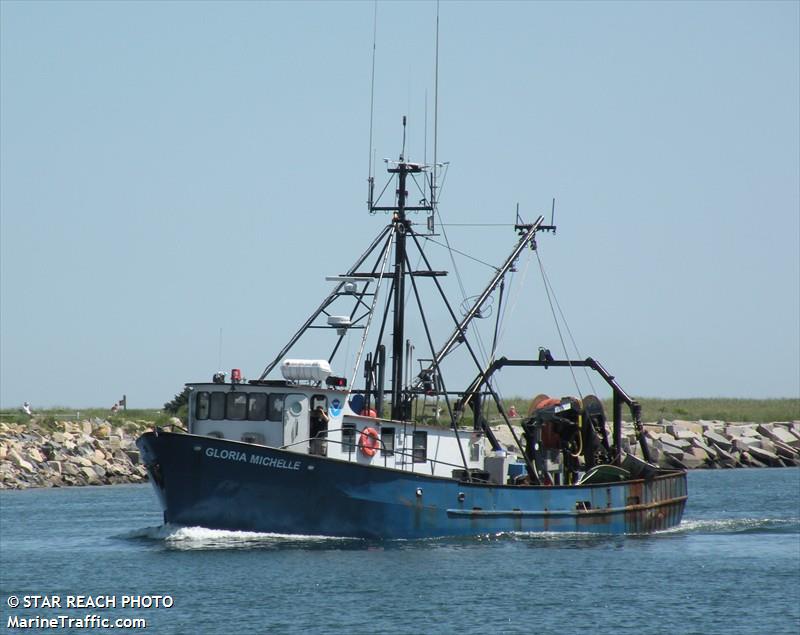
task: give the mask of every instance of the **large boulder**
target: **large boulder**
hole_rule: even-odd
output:
[[[95,438],[100,439],[108,439],[111,434],[111,426],[106,423],[102,423],[94,430],[94,434]]]
[[[760,424],[757,429],[762,435],[773,441],[777,441],[796,448],[800,448],[800,439],[790,432],[786,427],[777,425],[768,425]]]
[[[88,483],[96,483],[100,480],[97,473],[93,467],[81,467],[80,471],[86,479]]]
[[[745,452],[749,451],[753,447],[760,447],[762,441],[758,438],[746,436],[742,436],[733,439],[733,448],[741,452]]]
[[[45,462],[45,458],[39,450],[35,448],[29,448],[27,451],[27,455],[29,459],[37,463]]]
[[[74,456],[69,460],[74,463],[80,467],[84,467],[91,468],[93,465],[93,461],[88,458],[84,456]]]
[[[699,437],[695,436],[691,441],[693,446],[701,449],[705,451],[705,452],[713,457],[714,455],[714,450]]]
[[[738,452],[733,451],[729,452],[719,447],[712,443],[712,449],[714,449],[716,461],[721,465],[727,467],[732,467],[739,464]]]
[[[667,454],[674,457],[678,459],[682,458],[684,452],[682,448],[678,447],[667,442],[662,438],[662,440],[658,442],[659,446],[663,453]]]
[[[732,448],[732,442],[726,437],[719,433],[712,430],[706,430],[703,434],[704,438],[711,444],[719,447],[729,453]]]
[[[693,446],[689,451],[683,453],[682,461],[688,468],[697,468],[704,467],[709,461],[709,455],[703,450]]]
[[[8,458],[12,463],[20,468],[26,472],[30,473],[34,473],[34,468],[32,464],[23,458],[17,450],[11,447],[8,451]]]
[[[756,447],[750,447],[749,452],[750,456],[767,465],[775,467],[781,467],[783,464],[777,455],[770,451]]]
[[[703,426],[699,423],[679,420],[675,420],[671,424],[666,426],[666,431],[676,438],[688,438],[684,435],[687,433],[702,434],[703,430]]]
[[[783,443],[779,441],[773,441],[775,447],[774,452],[783,458],[787,458],[793,460],[800,458],[800,450],[789,445]]]

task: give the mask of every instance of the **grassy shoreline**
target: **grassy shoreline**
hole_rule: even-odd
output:
[[[637,401],[642,405],[642,422],[657,422],[661,420],[712,421],[763,423],[800,420],[800,399],[791,398],[758,399],[742,398],[670,398],[637,397]],[[513,404],[522,416],[528,413],[532,397],[513,397],[503,399],[504,408],[508,410]],[[496,407],[488,401],[484,412],[489,419],[496,418]],[[612,410],[611,399],[606,399],[603,404],[609,417]],[[623,420],[631,419],[628,408],[623,406]]]
[[[644,421],[655,421],[659,419],[677,420],[714,420],[759,423],[800,420],[800,399],[785,398],[781,399],[755,399],[709,398],[675,399],[645,398],[637,400],[642,404]]]
[[[129,432],[146,429],[156,425],[162,426],[168,424],[172,415],[156,409],[135,409],[123,410],[113,413],[107,408],[89,408],[73,409],[65,407],[57,407],[48,409],[34,410],[32,418],[17,409],[0,409],[0,422],[11,424],[24,424],[33,421],[41,428],[53,431],[61,427],[56,425],[57,422],[90,420],[99,419],[109,422],[112,426],[124,427]]]
[[[673,399],[642,397],[637,399],[642,405],[643,422],[656,422],[661,419],[694,421],[703,420],[718,420],[730,422],[746,422],[761,423],[800,420],[800,398],[752,399],[722,398],[695,398]],[[40,425],[53,424],[57,421],[98,418],[109,421],[113,425],[135,425],[140,428],[167,424],[172,415],[156,409],[133,409],[112,413],[106,408],[95,408],[75,409],[61,407],[34,411],[35,418]],[[11,423],[26,423],[30,418],[18,409],[2,409],[0,413],[0,422]],[[532,397],[515,397],[503,399],[506,410],[513,404],[522,416],[527,413]],[[494,410],[493,405],[487,403],[487,415],[491,416]],[[611,402],[605,401],[606,412],[611,413]],[[629,418],[629,411],[624,407],[623,418]]]

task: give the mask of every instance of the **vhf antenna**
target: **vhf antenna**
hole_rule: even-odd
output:
[[[368,208],[372,214],[374,190],[373,159],[373,133],[374,111],[374,96],[375,74],[376,47],[377,25],[377,0],[375,0],[374,9],[373,40],[371,79],[370,116],[368,165]]]
[[[552,200],[551,211],[551,222],[549,226],[543,226],[540,228],[544,231],[551,231],[554,235],[556,232],[556,226],[554,222],[555,208],[556,198],[555,200],[555,196]]]
[[[438,80],[439,60],[439,0],[437,0],[436,7],[435,53],[435,76],[434,99],[433,166],[430,177],[430,200],[431,212],[427,219],[427,229],[430,234],[433,234],[435,230],[435,219],[437,199],[436,189],[436,185],[438,166]]]
[[[402,150],[400,156],[400,162],[404,161],[405,154],[406,138],[406,127],[407,119],[406,115],[403,115],[402,120],[403,135],[402,146]]]

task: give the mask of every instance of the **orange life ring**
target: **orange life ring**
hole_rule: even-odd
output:
[[[359,448],[363,455],[367,457],[371,457],[375,455],[379,446],[379,437],[377,431],[371,427],[366,427],[361,432],[359,442]]]

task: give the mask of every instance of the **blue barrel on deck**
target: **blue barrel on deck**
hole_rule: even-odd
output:
[[[526,464],[521,462],[511,463],[508,466],[508,476],[513,484],[515,478],[527,474],[526,468]]]

